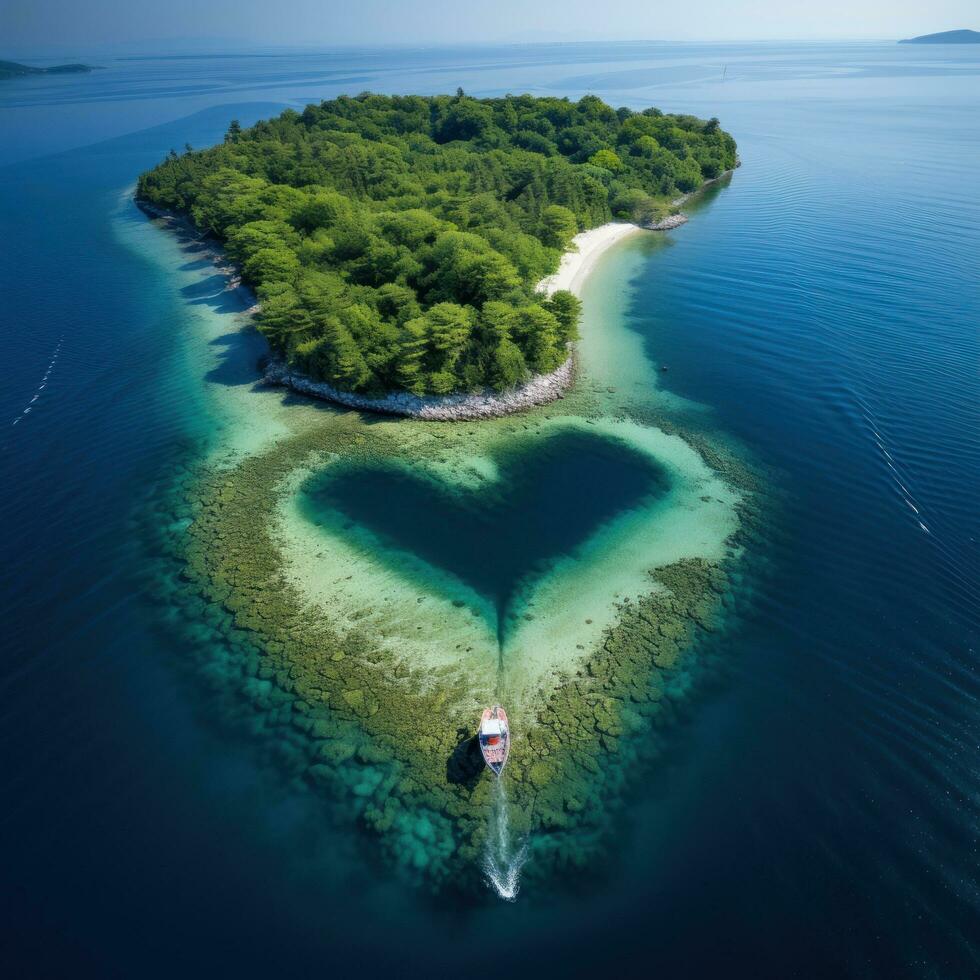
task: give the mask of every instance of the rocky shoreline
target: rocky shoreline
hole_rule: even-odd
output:
[[[657,222],[641,225],[645,230],[658,231],[666,231],[674,229],[688,222],[688,216],[679,212],[666,216]],[[671,206],[678,208],[702,192],[706,188],[727,178],[734,174],[734,168],[722,173],[718,177],[707,180],[702,185],[692,192],[682,195],[671,202]],[[738,160],[736,167],[742,165]]]
[[[575,376],[574,357],[570,356],[559,368],[549,374],[534,376],[528,382],[509,391],[501,392],[490,391],[439,396],[419,396],[406,392],[396,392],[380,398],[372,398],[337,389],[324,382],[319,382],[291,369],[282,359],[274,358],[267,366],[263,380],[265,384],[285,386],[300,393],[357,409],[435,421],[463,421],[493,418],[518,412],[559,399],[572,384]]]
[[[671,230],[680,226],[687,222],[689,219],[685,214],[677,213],[666,217],[655,223],[644,225],[645,229],[653,231],[662,231]]]

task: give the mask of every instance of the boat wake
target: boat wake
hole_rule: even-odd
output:
[[[51,359],[45,372],[32,397],[20,414],[12,421],[11,425],[17,425],[30,414],[41,396],[42,391],[46,388],[51,374],[54,369],[58,359],[64,339],[64,335],[62,335],[53,351]]]
[[[910,481],[898,469],[895,459],[886,447],[884,438],[879,430],[879,425],[869,407],[859,398],[857,400],[862,410],[863,416],[873,435],[874,440],[885,461],[890,473],[891,478],[900,492],[903,501],[913,513],[920,529],[927,534],[933,533],[924,521],[919,504],[908,485]]]
[[[503,780],[498,778],[494,780],[493,797],[484,860],[484,870],[488,883],[500,898],[506,901],[515,901],[520,887],[520,876],[527,857],[527,845],[523,841],[516,847],[512,840],[509,819],[509,806]]]

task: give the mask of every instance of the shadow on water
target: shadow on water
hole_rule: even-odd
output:
[[[225,290],[227,278],[221,274],[215,273],[183,287],[180,291],[182,296],[189,301],[209,300],[220,296]]]
[[[575,555],[583,543],[600,527],[629,510],[655,502],[669,493],[670,481],[665,468],[617,440],[587,432],[569,431],[531,440],[497,459],[497,478],[483,480],[477,490],[449,485],[437,478],[397,464],[363,464],[329,468],[306,484],[302,506],[308,519],[339,535],[370,536],[378,559],[404,575],[411,575],[419,559],[445,572],[491,602],[497,618],[493,625],[502,643],[520,595],[560,558]],[[465,605],[465,592],[454,590],[448,598]],[[437,587],[453,591],[451,583]]]
[[[210,342],[210,346],[219,350],[220,363],[206,374],[206,381],[232,387],[257,384],[261,379],[261,357],[258,353],[265,343],[261,335],[253,328],[219,336]]]
[[[206,258],[200,261],[208,261],[213,255],[213,246],[204,240],[199,234],[179,225],[171,225],[170,228],[174,233],[182,251],[192,255],[205,254]]]
[[[460,728],[457,732],[458,743],[447,761],[446,768],[447,780],[451,783],[473,788],[483,772],[484,764],[476,736],[468,729]]]
[[[201,258],[186,263],[178,267],[178,271],[182,272],[201,271],[213,267],[213,260],[206,258]]]
[[[233,289],[226,288],[227,281],[224,276],[215,275],[199,283],[184,287],[183,291],[188,306],[209,306],[213,312],[221,314],[234,314],[243,312],[242,301]]]

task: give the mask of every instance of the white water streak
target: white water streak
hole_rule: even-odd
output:
[[[33,396],[20,414],[12,421],[11,426],[16,425],[30,413],[34,404],[40,397],[41,392],[46,388],[48,380],[57,361],[64,339],[64,334],[59,339],[45,373]]]
[[[527,857],[527,844],[523,841],[515,848],[511,835],[507,795],[502,778],[498,777],[495,781],[484,859],[484,869],[488,882],[500,898],[509,901],[515,901],[520,887],[520,874]]]
[[[926,533],[932,534],[930,530],[921,518],[919,503],[907,485],[910,481],[900,472],[892,455],[886,447],[884,439],[878,428],[877,422],[869,408],[858,398],[857,400],[865,420],[873,435],[873,440],[885,458],[885,464],[891,472],[891,479],[898,489],[902,500],[916,516],[918,526]]]

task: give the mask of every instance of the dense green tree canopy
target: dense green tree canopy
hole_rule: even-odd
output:
[[[189,215],[198,227],[222,240],[261,300],[260,326],[274,349],[310,375],[349,390],[376,393],[400,389],[420,394],[511,387],[533,373],[551,371],[565,359],[567,344],[575,339],[580,304],[567,292],[546,299],[535,292],[535,283],[554,271],[573,234],[616,217],[644,221],[661,214],[670,199],[735,166],[735,143],[714,120],[612,108],[591,95],[578,101],[522,96],[477,100],[458,92],[454,97],[390,97],[368,94],[312,105],[244,129],[233,120],[221,146],[171,156],[139,179],[138,198]]]

